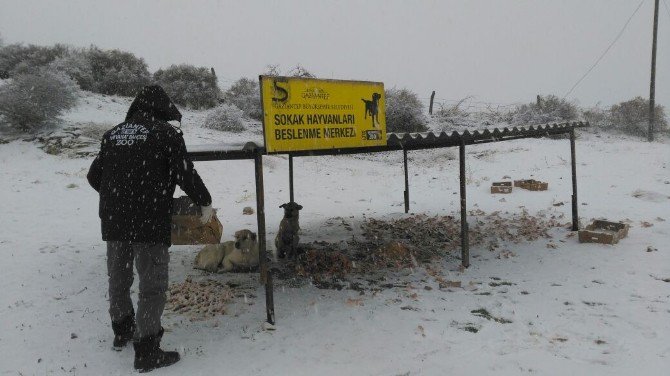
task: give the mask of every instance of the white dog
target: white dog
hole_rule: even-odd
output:
[[[235,232],[235,241],[230,241],[218,244],[213,244],[205,246],[197,255],[195,259],[194,268],[205,270],[211,272],[229,272],[237,268],[256,268],[259,264],[259,249],[256,234],[246,229]]]

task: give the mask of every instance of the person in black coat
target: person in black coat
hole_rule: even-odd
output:
[[[173,195],[177,184],[202,210],[201,222],[207,223],[212,215],[211,196],[187,155],[181,131],[170,125],[167,121],[181,121],[181,114],[160,86],[145,86],[129,107],[125,121],[105,133],[102,139],[100,152],[93,162],[87,176],[89,183],[100,195],[99,212],[103,240],[107,242],[107,260],[109,283],[110,314],[115,335],[113,347],[119,351],[134,337],[135,369],[145,371],[172,364],[179,360],[178,352],[164,352],[159,348],[163,331],[160,320],[165,305],[168,280],[169,246]],[[133,281],[133,260],[136,265],[140,282],[137,316],[135,314],[129,292]]]

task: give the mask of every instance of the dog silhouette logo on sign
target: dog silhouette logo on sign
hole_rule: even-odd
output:
[[[367,116],[370,115],[372,123],[372,128],[377,128],[379,125],[378,115],[379,109],[379,101],[381,98],[381,94],[377,93],[372,93],[372,100],[362,99],[365,105],[365,119],[367,119]]]

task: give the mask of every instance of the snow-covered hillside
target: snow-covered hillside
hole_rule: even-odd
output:
[[[256,274],[212,275],[191,268],[198,246],[171,247],[170,282],[183,282],[187,277],[225,281],[239,292],[227,308],[227,314],[210,319],[192,321],[185,315],[165,311],[163,348],[177,348],[184,358],[176,365],[153,372],[158,375],[520,375],[667,375],[670,357],[670,142],[666,139],[651,144],[634,138],[580,132],[577,147],[580,219],[583,225],[595,217],[628,222],[631,233],[616,246],[581,244],[565,227],[550,228],[551,239],[503,243],[493,251],[483,246],[471,247],[471,267],[462,271],[455,251],[436,264],[387,272],[388,287],[378,291],[332,290],[275,279],[276,331],[262,330],[266,302]],[[92,159],[46,154],[36,143],[17,140],[0,145],[0,208],[0,250],[2,270],[0,274],[0,374],[43,375],[51,374],[132,375],[132,348],[117,353],[110,349],[112,336],[107,309],[107,282],[104,243],[100,237],[96,192],[87,185],[85,175]],[[360,224],[370,218],[385,220],[409,217],[403,213],[403,176],[401,152],[370,155],[299,158],[295,160],[296,200],[305,207],[301,213],[302,241],[343,241],[359,234]],[[472,227],[483,213],[499,212],[504,219],[527,210],[531,216],[555,216],[569,222],[571,186],[569,141],[540,139],[512,141],[467,147],[468,200]],[[453,149],[409,152],[411,213],[459,216],[458,165]],[[255,229],[255,217],[241,214],[245,206],[255,207],[254,171],[251,161],[199,162],[195,165],[210,190],[224,226],[224,241],[241,228]],[[63,118],[69,126],[106,129],[123,120],[129,99],[90,95],[81,99],[79,106]],[[288,160],[282,156],[264,157],[268,239],[273,239],[283,212],[277,207],[288,200]],[[205,112],[186,111],[182,126],[188,144],[262,142],[259,124],[252,124],[248,132],[233,134],[200,128]],[[490,183],[504,178],[533,178],[549,182],[548,192],[533,192],[515,189],[511,195],[490,195]]]

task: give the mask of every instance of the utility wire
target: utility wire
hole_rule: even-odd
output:
[[[599,63],[603,58],[620,38],[626,29],[632,19],[639,10],[645,1],[646,0],[642,0],[632,14],[628,19],[621,30],[616,37],[605,50],[596,61],[588,70],[572,87],[563,97],[564,99],[573,92],[573,91],[591,72]]]

